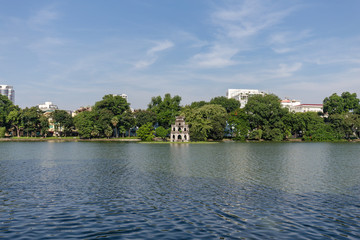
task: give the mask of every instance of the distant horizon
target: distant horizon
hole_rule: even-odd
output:
[[[200,100],[209,101],[212,97],[225,96],[227,89],[258,89],[272,93],[282,98],[288,97],[306,103],[322,103],[323,99],[334,93],[340,94],[345,91],[360,94],[360,30],[357,25],[360,21],[360,1],[352,0],[344,2],[323,0],[308,2],[297,0],[292,1],[248,0],[184,0],[180,1],[152,0],[95,1],[45,0],[31,1],[19,0],[15,1],[3,1],[0,13],[0,83],[13,86],[16,93],[15,104],[25,108],[51,101],[62,109],[74,110],[82,106],[92,105],[106,94],[128,94],[132,109],[144,109],[154,96],[162,96],[166,93],[182,96],[182,106]]]
[[[31,106],[18,106],[22,108],[31,107],[32,107],[44,104],[44,103],[49,102],[59,107],[59,109],[64,110],[75,111],[78,109],[83,107],[94,106],[96,102],[102,100],[102,96],[101,98],[92,103],[85,105],[78,106],[78,107],[74,109],[69,109],[60,107],[58,106],[60,105],[53,101],[49,100],[45,100],[44,102]],[[285,100],[285,99],[298,101],[303,105],[316,105],[323,104],[323,100],[331,95],[325,96],[322,101],[318,103],[310,102],[305,102],[300,99],[295,99],[288,96],[283,97],[279,96],[274,93],[270,92],[266,92],[269,94],[274,94],[280,98],[280,100]],[[146,103],[145,107],[135,108],[132,106],[131,101],[127,102],[131,105],[129,106],[135,110],[140,109],[144,110],[147,109],[148,104],[151,102],[151,98],[150,98],[148,102],[149,103]],[[201,99],[196,101],[204,101],[209,102],[212,98],[219,97],[226,97],[226,93],[225,95],[214,96],[207,100]],[[185,103],[184,105],[183,100],[183,96],[179,95],[182,99],[180,105],[183,106],[189,105],[193,102],[196,102],[194,101]],[[263,91],[265,90],[257,89],[245,89],[248,90],[258,90]],[[169,92],[167,92],[159,96],[163,97]],[[169,93],[172,97],[178,95],[176,94],[172,95],[174,94]],[[114,93],[106,93],[108,94],[104,94],[104,96],[110,94],[116,94]],[[334,92],[339,95],[341,95],[342,91],[341,93],[337,92]],[[16,99],[16,91],[14,87],[15,93],[15,97]],[[347,92],[354,93],[350,91],[345,91],[343,92]],[[15,101],[14,105],[18,105],[15,100]],[[121,94],[125,94],[129,97],[126,93],[121,93]],[[157,96],[152,96],[152,97],[156,97],[160,95],[155,95]],[[116,93],[118,94],[120,95],[120,93]],[[235,88],[230,88],[233,89]]]

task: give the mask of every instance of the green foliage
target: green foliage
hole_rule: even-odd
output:
[[[105,128],[105,131],[104,131],[107,138],[110,138],[112,136],[113,132],[113,130],[111,126],[107,126],[109,127]]]
[[[203,106],[209,104],[208,102],[204,101],[199,101],[197,102],[192,102],[190,106],[192,108],[198,108]]]
[[[227,114],[225,109],[219,105],[209,104],[210,105],[205,105],[199,108],[192,109],[191,107],[185,108],[182,113],[185,117],[187,124],[189,124],[189,133],[192,140],[197,141],[203,141],[209,138],[216,140],[221,140],[224,135],[224,129],[226,125]]]
[[[227,97],[221,96],[220,97],[216,97],[212,99],[211,98],[210,104],[216,104],[221,106],[226,109],[227,113],[233,112],[234,111],[240,108],[240,102],[232,98],[228,99]]]
[[[254,95],[250,97],[246,106],[245,105],[245,110],[249,117],[250,125],[251,129],[262,129],[269,128],[271,129],[276,127],[276,124],[279,124],[279,122],[282,122],[282,118],[289,112],[286,108],[282,108],[280,104],[280,100],[276,95],[271,94],[266,96],[258,95]]]
[[[59,134],[64,133],[65,137],[72,131],[73,121],[72,117],[67,111],[63,110],[56,110],[50,114],[53,121],[55,129],[55,131],[61,133]]]
[[[16,109],[16,108],[13,104],[8,98],[9,97],[3,96],[5,95],[0,95],[0,127],[7,127],[7,123],[6,119],[9,114],[12,110]]]
[[[115,136],[117,139],[118,137],[118,129],[117,129],[119,122],[119,118],[116,116],[115,116],[111,119],[111,123],[114,128]]]
[[[124,113],[120,115],[119,120],[120,126],[122,126],[125,130],[129,130],[129,137],[130,135],[130,129],[135,126],[136,122],[134,115],[131,111],[125,111]]]
[[[145,124],[150,123],[153,125],[155,124],[157,120],[156,113],[151,111],[143,110],[139,110],[135,112],[136,126],[139,127],[140,127]]]
[[[326,97],[323,101],[323,110],[324,112],[330,114],[328,115],[346,113],[355,111],[356,113],[359,109],[359,100],[357,97],[356,93],[351,94],[348,92],[343,92],[340,97],[335,93],[330,96],[331,97]]]
[[[114,96],[110,94],[104,96],[101,101],[96,102],[95,105],[94,109],[95,111],[99,111],[103,109],[107,109],[108,110],[115,116],[120,115],[124,112],[130,109],[129,104],[123,97],[119,96]]]
[[[20,137],[20,130],[22,126],[22,110],[16,108],[13,110],[7,115],[6,120],[7,124],[10,128],[11,129],[16,129],[17,135],[17,137]]]
[[[78,114],[74,117],[74,123],[80,137],[81,138],[90,138],[92,137],[92,133],[94,129],[95,123],[95,116],[94,112],[86,111],[85,111]]]
[[[33,137],[37,136],[37,132],[39,132],[41,131],[40,126],[41,128],[40,122],[40,118],[43,114],[41,110],[39,108],[35,107],[30,107],[32,108],[27,108],[23,109],[22,119],[24,128],[24,132],[25,131],[27,136],[29,137],[29,136]]]
[[[0,127],[0,138],[4,138],[5,137],[6,129],[5,127]]]
[[[155,132],[151,123],[147,123],[139,128],[137,132],[137,136],[143,141],[152,141],[153,137],[154,139],[154,134]]]
[[[318,124],[317,127],[310,130],[306,132],[303,138],[306,141],[332,141],[340,139],[340,136],[335,132],[333,130],[329,124],[321,123],[322,124]]]
[[[271,128],[273,129],[266,128],[263,132],[262,137],[264,140],[273,141],[280,141],[284,140],[284,136],[283,131],[279,128]]]
[[[254,130],[249,133],[248,139],[251,140],[258,140],[262,139],[262,135],[263,131],[260,129],[256,130]]]
[[[173,122],[175,121],[175,117],[178,116],[181,109],[180,105],[181,99],[181,97],[176,95],[172,98],[170,94],[168,92],[163,99],[159,96],[155,97],[152,98],[150,103],[148,106],[148,110],[154,112],[156,115],[158,124],[166,129],[170,127]]]
[[[165,140],[167,135],[169,134],[170,130],[171,129],[166,129],[161,126],[157,128],[156,128],[155,132],[156,136],[157,136],[163,139],[164,140]]]
[[[231,113],[230,114],[228,118],[228,123],[231,129],[233,136],[232,136],[234,140],[240,140],[244,141],[247,137],[250,130],[250,125],[248,120],[248,116],[245,112],[244,109],[238,109]]]

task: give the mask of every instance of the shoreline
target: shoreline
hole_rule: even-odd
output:
[[[84,139],[74,138],[42,138],[30,137],[28,138],[0,138],[0,142],[132,142],[148,144],[200,144],[223,143],[233,142],[244,143],[300,143],[317,143],[321,142],[338,143],[356,143],[360,142],[360,139],[347,140],[331,141],[304,141],[300,139],[290,139],[283,141],[263,141],[253,140],[241,141],[237,141],[226,139],[219,141],[211,141],[185,142],[181,142],[159,141],[150,141],[152,142],[141,141],[141,139],[134,138],[130,139],[122,138],[118,138],[114,139],[114,138],[109,139],[103,138]]]
[[[142,140],[140,139],[107,139],[101,138],[89,139],[69,138],[38,138],[32,137],[34,138],[28,137],[30,138],[18,138],[20,139],[14,138],[0,138],[0,142],[139,142]]]

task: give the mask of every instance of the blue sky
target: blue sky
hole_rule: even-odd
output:
[[[108,93],[126,93],[133,108],[146,108],[152,97],[169,93],[182,96],[182,105],[197,101],[225,95],[228,88],[243,88],[264,90],[275,94],[282,98],[287,97],[300,100],[304,103],[321,103],[324,98],[335,92],[351,91],[360,95],[360,24],[360,0],[281,1],[253,0],[246,1],[178,0],[84,0],[34,1],[20,0],[10,1],[0,0],[0,83],[14,86],[16,93],[16,103],[21,107],[30,107],[50,100],[63,109],[74,110],[82,106],[92,105]]]

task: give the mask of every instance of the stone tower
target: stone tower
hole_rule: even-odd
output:
[[[171,142],[189,142],[190,138],[189,133],[189,128],[187,124],[185,124],[185,122],[184,117],[180,116],[178,116],[177,118],[176,116],[175,124],[171,125],[171,135],[170,133]]]

